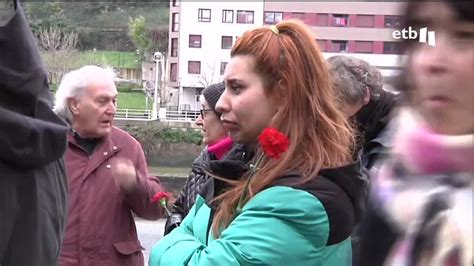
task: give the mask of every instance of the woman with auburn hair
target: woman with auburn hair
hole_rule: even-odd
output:
[[[343,114],[337,108],[327,68],[322,55],[313,37],[302,23],[295,21],[285,21],[269,28],[260,28],[246,32],[238,39],[231,52],[231,59],[227,66],[224,76],[226,88],[216,105],[216,110],[222,113],[221,119],[231,138],[238,144],[227,155],[226,165],[209,166],[214,178],[207,183],[189,214],[180,226],[154,246],[150,259],[150,265],[351,265],[351,232],[359,217],[365,182],[361,178],[359,163],[350,163],[352,142],[351,131]]]

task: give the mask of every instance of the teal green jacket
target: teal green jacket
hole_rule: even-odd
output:
[[[361,194],[349,192],[356,188],[349,180],[357,178],[358,171],[352,167],[348,177],[346,170],[329,170],[325,176],[319,176],[307,184],[297,186],[281,185],[293,183],[288,181],[299,179],[297,175],[284,177],[274,185],[256,194],[243,208],[242,213],[235,217],[231,224],[221,232],[221,236],[217,240],[213,237],[211,228],[212,218],[211,204],[202,196],[198,196],[195,204],[181,225],[163,238],[152,248],[149,265],[153,266],[160,265],[203,265],[207,266],[238,265],[332,265],[343,266],[352,264],[351,241],[350,235],[355,224],[357,214],[356,201],[352,196]]]

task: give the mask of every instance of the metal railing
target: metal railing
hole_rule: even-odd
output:
[[[116,109],[115,120],[124,120],[145,121],[153,121],[152,111],[143,109]],[[182,122],[192,122],[196,121],[196,120],[199,115],[199,111],[183,110],[180,111],[166,110],[166,115],[163,117],[159,117],[159,121]]]
[[[199,111],[192,111],[188,110],[176,111],[167,110],[166,113],[166,117],[162,118],[159,119],[162,121],[177,121],[188,122],[192,122],[196,121],[196,120],[199,115]]]
[[[151,121],[152,119],[152,112],[151,110],[139,109],[117,109],[115,115],[115,119],[118,120],[127,120],[146,121]]]

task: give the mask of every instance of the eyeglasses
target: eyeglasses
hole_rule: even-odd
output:
[[[205,112],[214,111],[213,109],[201,109],[200,112],[201,117],[204,118],[204,114]]]

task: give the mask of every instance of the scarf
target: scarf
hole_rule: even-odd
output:
[[[208,151],[209,153],[213,153],[216,157],[216,158],[220,160],[230,149],[232,147],[233,143],[232,139],[229,137],[227,137],[208,147]]]
[[[472,225],[473,216],[472,211],[474,168],[474,135],[453,136],[441,135],[432,131],[414,111],[405,109],[400,112],[394,137],[393,156],[384,163],[373,180],[374,193],[384,215],[392,226],[400,232],[400,236],[390,252],[386,265],[438,265],[447,266],[472,265],[473,261],[472,250]]]

